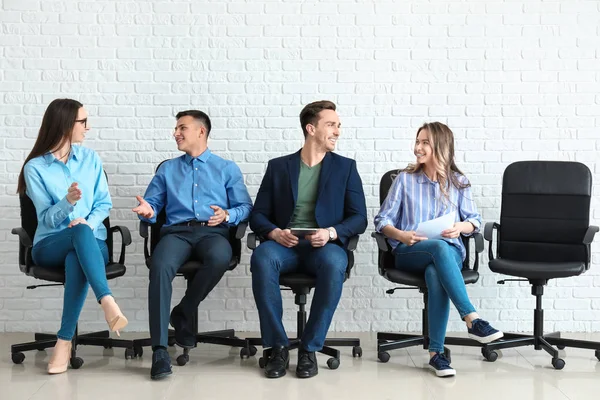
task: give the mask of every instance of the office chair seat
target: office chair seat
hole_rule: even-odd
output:
[[[60,268],[52,269],[35,266],[31,266],[27,275],[34,278],[46,281],[61,283],[65,283],[65,270]],[[106,276],[108,280],[110,280],[124,275],[126,271],[126,267],[122,264],[114,263],[109,263],[106,267]]]
[[[426,284],[424,274],[412,273],[395,269],[386,268],[382,276],[389,281],[400,284],[422,288],[426,287]],[[477,271],[469,270],[461,270],[465,284],[470,284],[478,282],[479,275]]]
[[[585,264],[581,262],[558,262],[554,263],[538,262],[515,261],[503,259],[495,259],[489,262],[490,271],[497,273],[535,280],[539,279],[543,280],[575,276],[579,275],[585,271]]]
[[[302,288],[314,288],[316,284],[316,278],[312,275],[306,273],[298,272],[291,272],[293,273],[282,274],[280,277],[279,282],[281,286],[285,286],[290,288],[294,291],[301,291]],[[345,281],[348,277],[348,274],[345,275]]]
[[[190,259],[185,263],[181,266],[177,272],[178,275],[184,275],[195,274],[196,270],[202,267],[203,265],[199,260]],[[233,270],[236,266],[238,262],[237,257],[233,256],[229,264],[228,270]],[[148,257],[146,260],[146,267],[150,268],[152,258]]]

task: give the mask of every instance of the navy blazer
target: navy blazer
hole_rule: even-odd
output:
[[[315,211],[315,218],[319,228],[335,227],[339,241],[345,249],[351,237],[365,232],[367,225],[366,203],[361,179],[358,173],[355,161],[328,151],[322,162]],[[254,207],[250,217],[250,227],[257,235],[266,237],[268,233],[277,228],[284,229],[288,228],[293,216],[297,199],[301,157],[299,152],[270,160],[255,201]]]

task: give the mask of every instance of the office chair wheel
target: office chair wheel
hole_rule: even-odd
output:
[[[329,358],[327,361],[327,363],[328,367],[332,370],[334,370],[338,368],[340,364],[340,360],[337,358]]]
[[[37,349],[39,352],[47,350],[44,348],[39,348]]]
[[[127,360],[135,358],[135,352],[133,348],[126,348],[125,351],[125,359]]]
[[[12,360],[14,364],[20,364],[24,361],[25,357],[25,355],[21,352],[17,352],[19,353],[12,353],[11,356]]]
[[[104,347],[103,345],[104,349],[111,349],[114,347],[111,345],[104,345]]]
[[[352,353],[353,357],[362,357],[362,348],[359,346],[354,346],[352,350]]]
[[[134,357],[139,357],[141,358],[143,354],[143,347],[141,346],[134,346],[133,350],[134,352]]]
[[[248,348],[244,347],[240,349],[240,356],[242,359],[247,358],[248,358],[255,355],[257,352],[257,350],[255,346],[252,345]]]
[[[384,352],[378,352],[378,358],[382,363],[386,363],[388,362],[390,358],[390,354],[388,352],[382,351]]]
[[[492,350],[488,350],[484,348],[482,348],[482,354],[485,359],[490,362],[494,362],[496,361],[498,357],[498,353],[496,351]]]
[[[185,366],[189,360],[189,355],[187,354],[182,354],[178,356],[176,360],[178,365],[181,366]]]
[[[595,353],[596,358],[600,361],[600,350],[596,350]]]
[[[260,357],[259,360],[259,366],[261,369],[265,367],[266,363],[265,359],[262,357]]]
[[[564,350],[565,348],[565,346],[563,345],[556,345],[556,347],[560,350]]]
[[[70,360],[70,364],[73,369],[78,369],[84,364],[84,360],[82,358],[78,357],[72,357]]]
[[[565,361],[559,358],[553,358],[552,360],[552,364],[554,368],[558,370],[562,370],[563,369],[565,365]]]

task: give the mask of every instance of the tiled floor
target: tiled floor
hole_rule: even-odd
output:
[[[319,355],[320,371],[317,377],[306,380],[297,379],[294,374],[296,352],[292,352],[292,361],[288,375],[277,380],[266,380],[258,366],[258,357],[240,360],[239,350],[210,345],[201,345],[190,353],[190,362],[184,367],[174,366],[174,374],[164,381],[154,382],[149,379],[151,353],[146,349],[143,359],[125,360],[123,350],[103,350],[98,348],[80,347],[78,353],[85,361],[83,368],[55,376],[48,376],[45,371],[50,352],[28,352],[22,365],[14,365],[10,359],[10,343],[31,340],[31,334],[0,334],[0,346],[3,350],[0,362],[0,400],[77,400],[142,399],[146,400],[253,399],[324,399],[508,399],[513,400],[596,399],[600,394],[600,363],[590,350],[568,349],[562,353],[567,365],[560,371],[554,370],[546,353],[529,347],[507,350],[493,363],[484,361],[478,348],[452,347],[453,367],[458,371],[455,378],[436,378],[427,368],[428,354],[420,348],[393,351],[389,363],[379,363],[376,358],[374,334],[360,334],[364,357],[353,359],[349,348],[342,349],[341,367],[336,371],[329,370],[326,365],[327,356]],[[579,338],[600,340],[600,335],[573,335]],[[180,349],[172,348],[173,362]]]

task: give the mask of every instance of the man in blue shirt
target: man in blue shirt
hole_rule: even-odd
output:
[[[174,136],[178,149],[186,154],[164,162],[150,183],[143,198],[137,195],[140,205],[133,209],[142,220],[152,223],[156,222],[156,216],[165,208],[166,222],[161,231],[161,238],[152,255],[150,270],[149,297],[149,318],[153,357],[151,379],[161,379],[171,374],[170,357],[166,350],[168,343],[168,326],[170,321],[175,329],[177,344],[185,348],[196,346],[192,315],[202,301],[220,280],[229,267],[232,251],[228,238],[230,225],[235,225],[249,218],[252,207],[252,203],[239,168],[235,163],[211,153],[207,146],[207,140],[211,130],[211,121],[203,111],[190,110],[178,113]],[[172,293],[172,282],[178,270],[192,256],[197,257],[205,265],[194,276],[182,299],[169,316]]]

